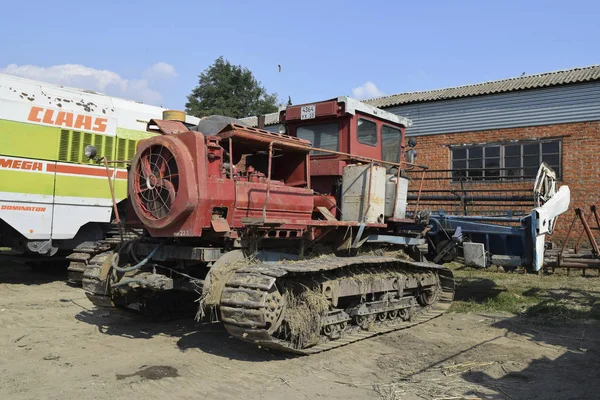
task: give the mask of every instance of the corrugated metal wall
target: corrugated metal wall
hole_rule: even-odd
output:
[[[530,126],[596,120],[600,120],[600,82],[576,84],[465,98],[412,104],[387,108],[386,110],[409,118],[413,121],[413,126],[407,129],[407,135],[427,135],[458,132],[465,132],[504,128]]]

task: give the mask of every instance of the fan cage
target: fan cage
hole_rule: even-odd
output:
[[[140,209],[146,218],[158,220],[166,217],[172,209],[176,199],[179,187],[179,169],[174,155],[169,149],[162,145],[153,145],[143,151],[134,170],[135,175],[134,196]]]

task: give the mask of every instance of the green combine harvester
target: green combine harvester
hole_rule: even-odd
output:
[[[127,195],[127,173],[125,161],[133,158],[138,140],[151,136],[146,131],[146,124],[150,119],[163,117],[163,108],[111,97],[90,91],[68,88],[7,75],[0,73],[0,190],[0,245],[5,255],[39,266],[69,261],[69,278],[78,282],[88,259],[115,242],[117,230],[111,223],[115,218],[110,187],[106,176],[110,176],[117,204],[123,209],[122,199]],[[95,161],[91,161],[83,152],[88,144],[97,149]],[[121,160],[107,169],[104,163],[97,162],[104,157],[109,160]],[[199,119],[186,116],[186,125],[196,125]]]

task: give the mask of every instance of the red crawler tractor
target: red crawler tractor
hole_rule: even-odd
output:
[[[419,167],[403,162],[405,118],[345,97],[312,104],[291,106],[279,114],[283,135],[232,123],[216,133],[190,130],[178,121],[151,120],[147,129],[160,134],[139,143],[129,174],[129,198],[136,220],[128,223],[143,227],[146,235],[123,243],[116,252],[102,253],[89,262],[82,281],[89,298],[98,305],[115,305],[150,312],[176,313],[182,302],[168,300],[184,298],[186,293],[202,292],[200,316],[210,308],[232,336],[271,348],[306,354],[325,350],[379,333],[405,328],[441,314],[453,301],[454,285],[450,270],[421,260],[415,246],[423,242],[425,223],[415,215],[406,216],[407,181],[401,169]],[[401,248],[414,259],[396,256]]]

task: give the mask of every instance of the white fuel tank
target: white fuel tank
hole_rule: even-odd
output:
[[[405,218],[406,214],[408,185],[408,179],[401,176],[399,179],[399,188],[397,193],[396,190],[397,181],[398,177],[389,173],[386,177],[385,214],[384,212],[385,217]],[[395,214],[394,213],[394,201],[396,196],[396,192],[398,196],[395,203],[396,207]]]
[[[361,165],[349,165],[344,167],[342,179],[342,221],[356,221],[370,223],[374,223],[383,222],[384,218],[386,189],[386,168],[381,166]]]

